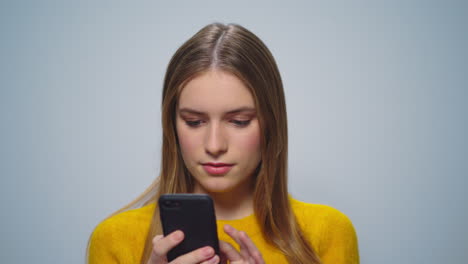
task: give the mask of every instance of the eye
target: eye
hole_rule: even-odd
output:
[[[201,125],[203,121],[201,120],[186,120],[185,123],[190,127],[197,127]]]
[[[245,127],[249,125],[251,121],[252,120],[234,120],[236,119],[230,121],[230,122],[239,127]]]

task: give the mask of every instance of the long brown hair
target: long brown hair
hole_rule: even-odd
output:
[[[250,90],[254,98],[261,129],[261,160],[255,182],[254,197],[254,211],[265,240],[284,253],[289,263],[300,264],[321,262],[301,230],[290,205],[287,183],[287,156],[288,148],[287,121],[285,99],[281,77],[274,58],[266,46],[256,35],[239,25],[214,23],[204,27],[180,47],[173,56],[168,66],[164,81],[162,100],[162,123],[163,131],[162,160],[160,176],[140,197],[117,212],[123,211],[134,206],[156,202],[162,193],[184,193],[193,191],[193,181],[183,162],[175,128],[175,120],[176,108],[180,91],[189,80],[202,73],[212,69],[229,72],[239,78]],[[155,235],[162,233],[159,218],[159,210],[156,205],[153,217],[142,254],[141,263],[146,264],[153,248],[152,240]]]

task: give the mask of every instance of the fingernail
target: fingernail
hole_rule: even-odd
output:
[[[219,263],[219,258],[216,254],[210,261],[209,259],[209,264],[215,264]]]
[[[203,250],[203,254],[206,256],[211,256],[214,252],[214,250],[210,247],[205,247]]]
[[[173,237],[176,241],[180,241],[183,237],[183,233],[180,231],[176,231],[175,233],[174,231]]]

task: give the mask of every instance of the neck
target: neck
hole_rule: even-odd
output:
[[[214,201],[215,210],[217,219],[224,220],[231,220],[243,218],[252,214],[253,212],[253,197],[252,192],[242,195],[238,193],[231,192],[227,193],[210,193]]]
[[[238,186],[235,190],[231,190],[226,192],[211,192],[197,188],[195,189],[195,193],[202,193],[209,194],[213,200],[215,209],[216,218],[219,220],[233,220],[243,218],[248,216],[254,213],[253,202],[253,189],[250,184],[247,186]]]

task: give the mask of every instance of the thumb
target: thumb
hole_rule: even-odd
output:
[[[154,250],[152,250],[151,255],[147,263],[148,264],[156,264],[163,263],[163,260],[155,254]],[[152,239],[153,245],[154,245],[156,241],[158,241],[163,238],[163,235],[157,235]]]

